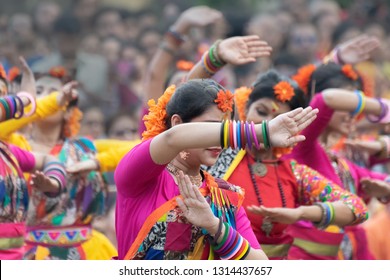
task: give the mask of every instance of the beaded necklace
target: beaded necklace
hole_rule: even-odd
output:
[[[274,168],[277,179],[277,183],[282,202],[282,205],[284,209],[287,205],[286,200],[284,192],[280,179],[278,171],[278,166],[279,160],[274,160],[276,161],[268,161],[263,163],[269,163],[274,165]],[[249,162],[249,160],[247,157],[247,163],[250,174],[251,179],[256,195],[256,197],[260,206],[264,205],[261,196],[259,187],[258,187],[254,172],[252,166]],[[266,235],[268,237],[273,228],[273,223],[264,218],[263,221],[261,228],[262,230]]]
[[[200,174],[196,176],[188,176],[192,184],[197,186],[198,187],[202,185],[203,178],[201,174]],[[168,171],[172,174],[177,178],[179,177],[179,173],[180,169],[171,163],[169,163],[166,167]]]

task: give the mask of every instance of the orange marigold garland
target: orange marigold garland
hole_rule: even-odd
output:
[[[298,69],[297,74],[296,74],[293,76],[292,77],[293,80],[297,82],[298,85],[307,96],[308,92],[308,87],[311,77],[313,73],[316,69],[316,66],[313,64],[309,64]]]
[[[348,64],[344,64],[346,65],[342,66],[342,71],[344,75],[352,80],[357,80],[359,76],[358,75],[354,69],[353,69],[352,65]]]
[[[217,95],[217,99],[214,100],[214,101],[218,106],[218,107],[221,111],[225,113],[229,111],[230,112],[232,112],[233,111],[234,95],[228,90],[225,91],[221,89],[218,93]]]
[[[79,108],[75,107],[71,108],[70,107],[71,113],[70,117],[65,123],[63,129],[63,137],[67,138],[71,138],[76,136],[78,133],[80,129],[80,123],[82,119],[83,114],[80,110]]]
[[[237,89],[236,88],[234,95],[235,104],[239,115],[239,118],[241,121],[245,121],[246,119],[246,108],[249,97],[253,90],[252,88],[245,87],[241,87]]]
[[[11,82],[15,80],[19,75],[21,75],[20,69],[17,67],[16,66],[12,67],[9,71],[8,76],[8,80]]]
[[[194,63],[190,61],[183,60],[179,60],[176,64],[176,68],[179,70],[184,71],[189,71],[194,67]]]
[[[167,88],[162,96],[158,99],[157,103],[152,99],[148,101],[149,113],[143,117],[146,129],[142,134],[142,140],[144,141],[154,137],[168,129],[166,126],[165,120],[167,116],[166,107],[169,101],[174,93],[176,89],[176,85],[172,85]]]
[[[273,87],[275,95],[278,100],[282,102],[290,101],[295,94],[294,91],[294,89],[289,82],[285,81],[281,81]]]

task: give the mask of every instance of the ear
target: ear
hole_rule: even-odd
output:
[[[183,122],[181,118],[178,114],[174,114],[171,118],[171,125],[172,127],[179,124],[182,124]]]

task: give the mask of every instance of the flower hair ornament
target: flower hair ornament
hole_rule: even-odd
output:
[[[313,73],[316,69],[316,66],[313,64],[308,64],[310,65],[306,65],[298,69],[297,73],[293,76],[292,77],[293,80],[297,82],[298,86],[301,88],[305,95],[309,94],[308,93],[309,84],[311,77]]]
[[[241,87],[237,89],[236,88],[234,95],[234,99],[237,110],[239,115],[239,119],[242,121],[245,121],[246,119],[246,108],[249,97],[253,90],[253,88],[245,87]]]
[[[357,72],[353,69],[352,65],[348,64],[345,64],[342,68],[341,70],[344,75],[350,79],[355,81],[357,80],[359,76]]]
[[[63,79],[67,76],[68,76],[67,70],[62,66],[54,66],[56,67],[52,67],[49,71],[49,75],[51,76],[62,80]]]
[[[285,81],[281,81],[278,83],[273,87],[276,98],[277,99],[282,102],[286,102],[291,100],[295,95],[294,89],[289,82]]]
[[[189,71],[194,67],[194,63],[190,61],[183,60],[179,60],[178,62],[177,60],[176,66],[177,70],[184,71]]]
[[[154,99],[150,99],[148,102],[149,109],[149,113],[143,117],[146,129],[142,134],[142,141],[144,141],[154,137],[163,132],[167,129],[165,121],[167,116],[166,107],[169,101],[173,95],[176,89],[176,85],[171,85],[165,90],[164,94],[160,97],[156,103]]]
[[[17,67],[16,66],[12,67],[9,71],[8,75],[8,79],[10,82],[14,81],[17,77],[21,75],[20,69]]]
[[[217,105],[220,110],[225,113],[232,113],[233,111],[234,95],[228,90],[224,90],[220,89],[217,95],[217,97],[214,101]]]
[[[3,66],[3,65],[0,64],[0,78],[1,78],[6,81],[8,81],[7,75],[5,70]]]

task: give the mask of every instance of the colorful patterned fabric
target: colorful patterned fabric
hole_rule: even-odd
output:
[[[67,183],[66,187],[61,194],[56,197],[49,197],[38,191],[32,189],[31,201],[27,224],[31,226],[53,225],[54,226],[74,226],[89,225],[94,217],[105,213],[106,208],[107,188],[100,173],[94,171],[89,173],[86,177],[69,177]],[[93,158],[96,151],[92,142],[84,138],[73,140],[66,140],[63,145],[56,146],[52,152],[65,166],[69,166],[75,163]]]
[[[26,218],[29,199],[26,183],[18,162],[14,155],[11,152],[6,144],[0,141],[0,223],[15,222],[24,222]]]
[[[26,238],[26,243],[31,245],[35,244],[36,245],[50,246],[51,245],[74,246],[82,243],[91,238],[92,230],[90,226],[86,226],[82,227],[67,227],[63,228],[59,227],[51,228],[40,228],[33,229],[29,228]]]
[[[27,242],[27,246],[25,246],[25,250],[24,259],[33,260],[109,260],[118,254],[115,248],[107,238],[101,233],[91,229],[89,226],[77,228],[77,233],[75,236],[81,236],[81,239],[89,239],[77,244],[67,245],[51,245],[40,243],[41,244]],[[75,228],[70,227],[67,229],[60,229],[68,234],[74,234]],[[53,234],[57,232],[55,228],[49,233]],[[46,235],[49,232],[45,232]],[[62,237],[58,237],[59,240]]]
[[[318,197],[321,202],[330,201],[340,201],[349,207],[354,214],[355,218],[353,224],[358,224],[363,222],[368,219],[368,212],[366,206],[359,197],[350,193],[326,179],[316,171],[304,165],[299,164],[295,161],[291,161],[291,166],[300,188],[300,195],[301,203],[305,205],[309,205],[317,202],[314,198]]]
[[[173,198],[154,211],[148,218],[128,253],[126,257],[133,259],[152,259],[157,260],[182,259],[218,259],[219,257],[215,255],[207,237],[207,233],[199,227],[190,224],[183,215],[182,211],[178,208],[175,202],[177,198]],[[207,187],[200,190],[208,202],[215,216],[220,217],[232,227],[236,228],[235,216],[238,208],[240,207],[243,197],[243,193],[240,188],[218,179],[218,185],[213,184],[214,179],[210,175],[206,175]],[[148,225],[152,225],[150,229],[146,229]]]

